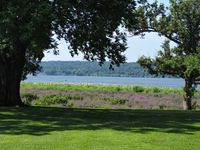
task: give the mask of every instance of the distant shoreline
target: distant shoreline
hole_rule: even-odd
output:
[[[118,77],[156,77],[153,75],[149,74],[147,70],[140,66],[138,63],[134,62],[126,63],[122,64],[121,63],[119,67],[115,66],[113,66],[113,70],[108,68],[110,67],[110,62],[106,62],[100,66],[98,62],[77,61],[76,61],[49,61],[45,62],[41,62],[41,64],[40,64],[42,68],[41,71],[42,74],[47,75],[54,75],[73,76],[89,76]],[[158,77],[164,77],[163,75],[159,75]],[[165,75],[165,77],[173,77],[171,76]]]
[[[37,76],[39,75],[52,76],[67,76],[82,77],[121,77],[136,78],[167,78],[178,79],[182,79],[178,77],[168,76],[164,77],[160,76],[149,76],[145,77],[135,76],[126,76],[120,75],[122,76],[118,75],[120,76],[110,75],[72,75],[58,74],[50,74],[38,73],[39,74],[33,76]],[[31,76],[33,75],[28,75]]]
[[[170,76],[163,77],[159,76],[149,76],[145,77],[135,76],[116,76],[112,75],[114,76],[108,75],[72,75],[56,74],[50,74],[38,73],[35,75],[28,74],[28,76],[34,76],[32,77],[43,76],[56,76],[54,77],[58,76],[71,77],[115,77],[119,78],[117,77],[121,78],[120,77],[124,78],[122,77],[127,78],[134,78],[143,79],[141,78],[148,79],[153,79],[157,78],[164,79],[182,79],[182,78]]]

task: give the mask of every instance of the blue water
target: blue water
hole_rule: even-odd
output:
[[[43,75],[39,75],[37,76],[28,76],[27,80],[24,81],[27,82],[36,82],[36,83],[40,82],[60,83],[78,83],[105,84],[127,85],[131,85],[150,86],[165,87],[176,88],[180,88],[184,86],[184,81],[183,79],[173,78],[143,78],[125,77],[105,77],[87,76],[57,76]]]

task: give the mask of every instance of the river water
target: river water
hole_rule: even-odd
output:
[[[29,75],[27,79],[23,82],[31,82],[42,83],[40,82],[47,83],[73,83],[80,84],[78,83],[97,84],[107,84],[126,85],[131,85],[148,86],[165,87],[176,88],[180,88],[184,86],[184,81],[183,79],[175,78],[143,78],[125,77],[105,77],[87,76],[59,76],[43,75],[31,76]]]

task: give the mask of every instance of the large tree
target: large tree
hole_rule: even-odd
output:
[[[57,41],[54,39],[60,39],[64,38],[69,44],[69,49],[72,56],[81,52],[83,53],[86,60],[96,60],[101,63],[108,59],[111,63],[111,65],[120,63],[125,61],[123,54],[126,48],[126,39],[124,34],[119,30],[119,26],[128,22],[134,22],[134,18],[129,17],[129,15],[136,5],[132,0],[1,0],[0,3],[0,106],[22,106],[23,104],[20,98],[20,81],[29,73],[34,73],[39,67],[39,63],[44,56],[44,51],[51,49],[56,54],[58,53],[57,46]]]
[[[195,89],[200,80],[200,0],[170,0],[170,4],[169,9],[162,4],[158,4],[157,2],[150,4],[144,1],[137,10],[136,12],[140,14],[138,17],[139,25],[137,26],[130,27],[134,35],[143,34],[146,32],[156,32],[160,35],[166,37],[168,40],[165,41],[162,47],[163,48],[158,54],[156,58],[150,58],[144,56],[140,58],[138,62],[144,67],[148,69],[152,74],[167,74],[182,78],[185,80],[184,93],[185,91],[184,99],[186,103],[186,108],[190,110],[192,107],[192,98],[194,94]],[[175,42],[175,47],[170,47],[170,41]]]

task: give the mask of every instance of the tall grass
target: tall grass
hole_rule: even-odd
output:
[[[47,90],[51,90],[70,91],[96,91],[115,92],[133,92],[156,93],[161,93],[159,92],[166,93],[181,93],[184,91],[180,88],[169,88],[151,87],[140,86],[116,85],[106,85],[88,84],[71,84],[53,83],[27,83],[23,82],[21,85],[21,89],[25,90],[36,89]]]

